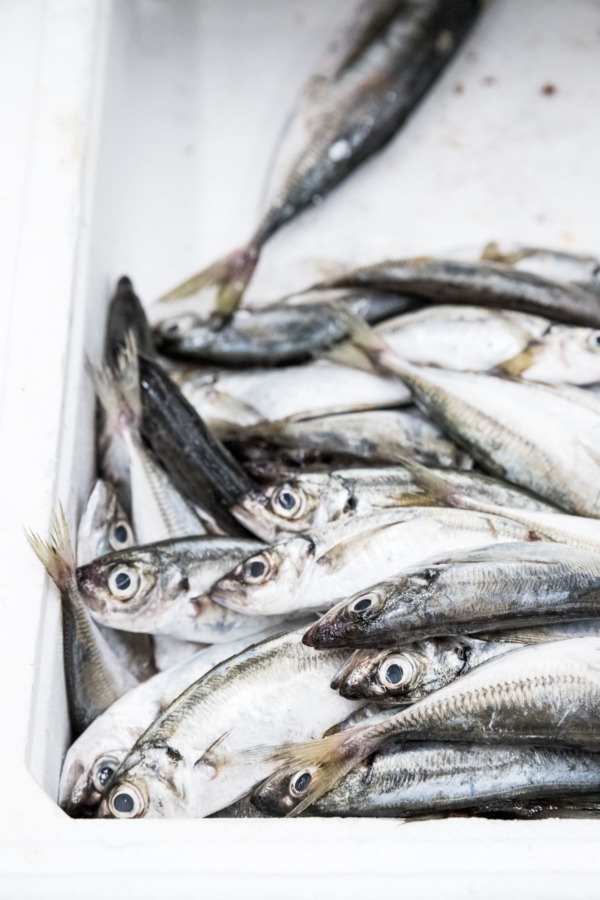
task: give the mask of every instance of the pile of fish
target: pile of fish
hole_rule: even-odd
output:
[[[61,508],[48,538],[28,537],[60,593],[65,677],[73,741],[62,764],[59,803],[71,816],[120,818],[290,815],[427,817],[456,814],[532,817],[594,815],[600,808],[600,403],[600,264],[596,259],[542,249],[488,245],[479,260],[399,259],[371,265],[253,311],[238,307],[264,244],[279,227],[326,193],[394,135],[462,43],[480,10],[477,0],[368,0],[306,88],[278,157],[272,202],[250,243],[177,288],[154,308],[152,327],[128,277],[120,278],[109,308],[104,358],[87,366],[98,402],[97,479],[78,522],[76,542]],[[217,303],[210,317],[199,314],[196,295],[217,286]],[[173,317],[167,301],[183,298],[188,307]]]

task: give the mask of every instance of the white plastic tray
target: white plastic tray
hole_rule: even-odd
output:
[[[0,655],[0,897],[177,897],[353,897],[388,889],[429,897],[598,897],[600,823],[596,821],[523,823],[453,820],[402,826],[392,821],[326,820],[72,821],[52,802],[66,738],[58,601],[23,539],[22,525],[47,530],[52,506],[60,497],[73,522],[89,487],[92,464],[92,403],[82,366],[84,354],[98,355],[109,289],[126,272],[148,302],[208,261],[246,239],[255,223],[271,150],[296,94],[351,2],[338,0],[6,0],[0,7],[0,107],[4,137],[0,145],[0,281],[1,414],[0,454],[1,540],[0,593],[2,636]],[[496,239],[592,251],[600,248],[599,115],[600,4],[595,0],[492,0],[469,43],[400,136],[325,202],[290,225],[268,245],[249,296],[257,300],[273,298],[340,264],[354,264],[392,255],[458,250]],[[544,84],[555,85],[555,94],[541,93]]]

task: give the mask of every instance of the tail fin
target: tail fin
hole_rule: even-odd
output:
[[[26,536],[30,545],[44,566],[59,590],[64,593],[74,583],[76,567],[74,550],[70,535],[69,529],[62,506],[59,506],[59,512],[54,514],[49,539],[44,541],[39,535],[26,530]]]
[[[369,728],[363,727],[330,735],[318,741],[304,744],[292,744],[283,746],[272,755],[272,761],[282,763],[281,767],[257,788],[252,796],[252,802],[262,812],[268,815],[298,815],[310,806],[331,789],[363,759],[374,750],[373,742],[367,739],[365,733]]]
[[[119,353],[116,364],[112,368],[105,364],[97,367],[86,359],[86,369],[93,383],[95,391],[109,421],[114,424],[114,431],[121,431],[122,426],[140,426],[142,412],[141,395],[139,381],[139,370],[136,339],[133,332],[127,332],[124,349]]]
[[[260,251],[253,242],[246,246],[238,249],[222,258],[159,298],[162,303],[182,299],[192,296],[209,287],[217,287],[216,309],[211,318],[216,326],[224,324],[235,312],[251,279],[259,259]]]

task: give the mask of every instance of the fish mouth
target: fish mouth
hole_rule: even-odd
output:
[[[105,615],[107,611],[107,606],[105,601],[97,592],[100,585],[93,577],[77,572],[77,584],[82,599],[86,606],[92,611],[101,615]]]
[[[217,584],[209,593],[209,599],[224,607],[237,611],[248,609],[250,605],[245,592],[235,580],[227,581],[225,580]]]

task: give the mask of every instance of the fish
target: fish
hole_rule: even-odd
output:
[[[139,543],[149,543],[165,539],[203,534],[206,530],[201,519],[192,507],[171,482],[167,473],[160,466],[143,442],[140,431],[142,416],[137,349],[132,335],[126,340],[126,349],[118,358],[117,368],[87,366],[98,397],[108,417],[114,420],[122,441],[127,450],[131,485],[132,523]]]
[[[485,546],[497,542],[540,540],[540,536],[525,526],[503,517],[450,508],[426,507],[408,507],[396,510],[383,510],[368,516],[345,519],[329,524],[318,532],[297,535],[269,546],[248,557],[214,583],[207,596],[230,609],[247,615],[284,614],[309,609],[324,610],[358,590],[365,590],[384,578],[392,578],[404,569],[439,554]]]
[[[470,457],[461,450],[419,411],[411,408],[407,410],[373,410],[329,416],[321,416],[298,422],[271,422],[234,430],[229,433],[227,442],[238,454],[248,456],[256,444],[296,450],[300,453],[325,455],[381,463],[402,462],[408,453],[421,463],[432,466],[470,468],[472,464]]]
[[[98,478],[94,484],[79,523],[77,535],[77,564],[82,565],[112,550],[127,549],[135,544],[135,536],[127,515],[118,500],[116,489],[112,483]]]
[[[212,645],[204,643],[191,641],[186,641],[163,634],[156,634],[152,636],[154,647],[153,655],[155,666],[157,671],[164,671],[189,659],[205,648]]]
[[[570,513],[592,517],[600,517],[600,404],[593,394],[574,386],[533,383],[481,374],[452,372],[440,369],[413,366],[401,359],[366,325],[354,322],[353,340],[369,357],[375,366],[399,377],[412,389],[415,400],[447,434],[470,452],[474,459],[490,473],[527,489]]]
[[[355,651],[336,675],[331,684],[332,688],[348,698],[388,704],[395,706],[413,703],[459,677],[486,660],[515,648],[518,644],[499,639],[486,641],[463,635],[432,638],[405,645],[394,646],[383,649],[364,649]]]
[[[258,262],[263,245],[287,222],[307,207],[318,202],[362,162],[382,147],[392,138],[450,60],[474,23],[482,5],[478,0],[456,0],[451,4],[438,0],[366,0],[354,13],[346,30],[336,37],[322,64],[305,87],[274,164],[266,211],[250,242],[168,292],[161,300],[174,300],[193,295],[211,285],[218,288],[216,312],[220,322],[230,316],[238,306]]]
[[[166,671],[160,672],[148,681],[134,688],[119,699],[93,721],[68,749],[61,770],[58,798],[60,807],[73,817],[91,817],[99,805],[102,793],[135,742],[160,714],[188,687],[224,660],[247,649],[247,637],[224,644],[216,644],[200,651]]]
[[[307,644],[320,648],[335,646],[358,647],[380,647],[424,639],[437,635],[471,634],[480,631],[492,632],[577,619],[596,617],[600,610],[600,554],[553,542],[511,542],[429,558],[424,564],[402,570],[392,579],[377,581],[366,591],[358,591],[329,610],[304,636]]]
[[[335,278],[314,285],[312,289],[333,290],[345,288],[372,289],[420,297],[432,303],[459,304],[503,309],[543,316],[558,322],[598,329],[600,325],[600,297],[576,284],[567,284],[545,278],[531,272],[521,271],[502,263],[418,257],[411,259],[390,260],[357,269]]]
[[[356,468],[306,473],[288,473],[287,477],[265,488],[252,492],[232,508],[233,514],[261,539],[272,542],[295,533],[316,530],[343,517],[368,515],[380,509],[398,508],[403,506],[438,505],[439,494],[434,490],[431,495],[414,477],[407,466],[396,465],[383,468]],[[446,486],[477,502],[556,514],[556,509],[523,491],[514,488],[500,481],[475,472],[446,469],[432,469],[430,473],[443,479]]]
[[[412,399],[409,389],[402,383],[371,372],[361,371],[320,359],[307,364],[276,369],[252,369],[239,372],[223,371],[190,371],[170,373],[186,398],[214,433],[222,439],[237,428],[278,420],[293,421],[327,415],[377,408],[395,407],[410,403]]]
[[[147,320],[143,305],[135,291],[131,279],[127,276],[122,276],[118,281],[113,295],[109,304],[105,332],[104,355],[104,364],[109,367],[115,367],[126,350],[127,336],[132,334],[138,351],[145,356],[151,358],[157,356],[151,329]]]
[[[253,619],[225,609],[210,600],[208,592],[215,581],[239,561],[262,550],[265,546],[257,540],[211,536],[165,541],[110,553],[77,570],[77,581],[82,598],[96,622],[105,626],[133,632],[168,635],[182,640],[203,643],[221,643],[256,634],[265,628],[286,621],[285,617],[267,616]]]
[[[204,364],[208,363],[232,367],[255,366],[280,366],[309,360],[347,336],[347,326],[334,304],[326,299],[328,292],[323,292],[325,299],[299,304],[284,300],[267,306],[239,310],[228,324],[215,332],[212,318],[188,311],[158,322],[153,329],[154,341],[161,353],[179,360]],[[385,314],[402,312],[415,306],[418,301],[388,294],[376,295],[369,304],[363,291],[333,297],[336,303],[341,303],[354,314],[363,315],[369,323],[378,322]]]
[[[486,245],[481,255],[481,259],[505,264],[522,271],[530,272],[558,282],[575,284],[597,294],[600,293],[600,260],[592,255],[578,254],[553,249],[518,246],[503,250],[493,241]]]
[[[464,810],[480,815],[497,810],[507,810],[510,815],[513,802],[554,798],[554,804],[560,806],[560,798],[568,794],[583,802],[586,794],[596,791],[600,774],[600,757],[598,753],[569,748],[519,745],[510,743],[491,746],[486,744],[431,741],[392,745],[377,752],[351,772],[331,790],[311,806],[307,814],[313,816],[378,816],[408,819]],[[272,797],[260,789],[252,798],[251,805],[257,804],[262,815],[285,814],[287,808],[280,803],[277,794]]]
[[[448,370],[503,373],[529,380],[552,383],[591,384],[600,380],[600,330],[554,323],[545,318],[508,310],[468,306],[439,305],[412,312],[387,321],[376,329],[395,353],[414,364],[433,365]]]
[[[491,752],[494,744],[517,743],[562,746],[592,751],[600,748],[600,732],[596,726],[600,709],[600,640],[597,636],[546,643],[515,649],[485,662],[463,676],[373,726],[363,726],[308,743],[280,746],[270,757],[271,763],[280,762],[280,768],[265,780],[252,797],[261,810],[268,807],[280,814],[293,815],[302,812],[335,787],[346,775],[387,741],[439,741],[489,743]]]
[[[82,601],[76,581],[75,556],[65,515],[62,508],[53,518],[49,540],[44,540],[33,532],[25,532],[29,543],[60,592],[63,642],[63,660],[70,724],[75,737],[81,733],[109,706],[138,683],[134,675],[126,669],[100,632]]]
[[[99,817],[128,818],[179,816],[184,817],[205,817],[237,801],[270,771],[270,766],[259,760],[240,759],[240,753],[263,744],[274,745],[301,735],[308,739],[321,735],[323,731],[358,707],[357,702],[345,700],[329,688],[331,677],[343,660],[343,653],[317,653],[301,644],[302,628],[260,642],[218,666],[183,692],[150,726],[131,749],[104,793],[98,812]]]

